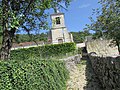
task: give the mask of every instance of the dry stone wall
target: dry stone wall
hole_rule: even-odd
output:
[[[91,65],[89,61],[89,59],[86,63],[85,61],[84,64],[82,64],[84,60],[81,60],[80,62],[81,56],[82,55],[77,54],[79,55],[72,56],[64,59],[64,60],[66,64],[66,68],[68,69],[70,77],[67,83],[67,90],[103,90],[103,89],[100,83],[99,83],[97,78],[96,77],[96,76],[91,67]],[[62,58],[61,60],[63,60]]]
[[[92,67],[99,80],[102,85],[104,89],[105,90],[120,90],[120,56],[116,57],[102,57],[94,56],[90,56],[91,64],[92,62]]]
[[[112,40],[101,40],[97,39],[99,40],[94,40],[86,43],[87,51],[88,53],[95,52],[97,55],[102,56],[111,56],[116,55],[114,56],[119,55],[118,48],[118,47],[112,44],[111,41]]]
[[[105,90],[120,90],[120,58],[117,47],[113,46],[114,45],[110,46],[110,41],[108,40],[95,40],[93,41],[87,42],[86,46],[87,48],[87,50],[89,54],[89,56],[93,70],[99,80],[101,84],[104,89]]]
[[[64,60],[66,62],[72,62],[76,64],[80,63],[81,55],[79,54],[66,58],[62,59],[59,60]]]

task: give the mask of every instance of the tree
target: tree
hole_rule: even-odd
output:
[[[30,31],[35,30],[46,29],[47,27],[47,18],[48,14],[46,12],[47,9],[58,7],[63,7],[59,4],[62,2],[65,3],[66,7],[68,4],[69,6],[70,0],[0,0],[0,31],[3,31],[2,38],[3,36],[2,43],[0,54],[0,58],[4,60],[9,58],[10,54],[10,50],[12,46],[13,38],[15,37],[15,33],[20,30],[25,30],[29,35],[30,33]]]
[[[78,32],[71,32],[73,36],[73,39],[75,43],[83,43],[85,41],[85,37],[91,35],[93,34],[91,34],[87,31],[80,31]]]
[[[15,39],[12,41],[15,43],[30,42],[34,42],[33,41],[39,42],[37,41],[42,41],[46,42],[47,40],[47,34],[45,33],[40,33],[42,34],[37,34],[33,35],[35,34],[30,34],[30,36],[27,34],[17,34],[15,35]]]
[[[112,39],[115,45],[116,44],[118,47],[119,53],[120,51],[120,5],[119,0],[100,0],[100,2],[99,2],[101,5],[102,6],[101,9],[97,9],[97,11],[94,11],[97,13],[98,17],[97,16],[97,21],[93,21],[90,27],[88,28],[95,31],[96,31],[98,35],[99,34],[100,36],[104,36],[105,38]]]

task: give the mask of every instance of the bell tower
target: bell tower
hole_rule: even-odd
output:
[[[65,13],[56,13],[51,15],[52,25],[52,29],[55,28],[53,29],[57,28],[60,28],[65,27],[64,14]]]
[[[68,42],[73,42],[72,34],[70,34],[67,30],[67,29],[65,25],[64,13],[60,13],[59,11],[55,9],[55,13],[53,14],[51,14],[52,26],[51,30],[50,30],[48,39],[51,39],[53,45],[54,44],[58,44]]]

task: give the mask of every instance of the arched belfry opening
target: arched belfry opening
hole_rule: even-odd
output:
[[[60,21],[60,17],[56,17],[56,24],[60,24],[61,22]]]
[[[58,10],[57,9],[53,10],[56,11],[54,13],[50,15],[52,23],[52,27],[48,35],[48,39],[50,40],[52,44],[58,44],[68,42],[73,42],[73,39],[72,34],[69,33],[65,25],[64,13],[62,13]]]

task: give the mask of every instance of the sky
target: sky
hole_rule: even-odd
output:
[[[74,32],[83,31],[83,30],[86,26],[84,25],[88,24],[92,23],[91,22],[89,18],[90,17],[92,16],[95,20],[96,16],[95,15],[91,15],[93,14],[93,10],[91,9],[96,9],[100,7],[100,5],[98,3],[99,0],[72,0],[72,1],[67,9],[68,10],[62,9],[59,11],[62,13],[64,13],[65,17],[65,24],[69,32]],[[48,18],[49,25],[51,28],[52,24],[52,23],[50,19],[50,15]],[[54,12],[53,8],[52,10],[51,8],[48,12],[51,14],[55,13]],[[48,30],[47,30],[40,30],[41,33],[45,32],[44,33],[48,32]],[[25,34],[27,32],[21,32]],[[63,5],[64,7],[64,4]]]
[[[83,28],[84,30],[86,24],[90,24],[91,22],[89,18],[91,15],[93,18],[97,17],[95,16],[96,15],[92,16],[93,12],[92,8],[93,9],[95,9],[99,7],[100,5],[98,3],[99,0],[73,0],[70,4],[70,5],[67,9],[67,11],[63,9],[59,12],[61,12],[65,14],[65,24],[68,30],[69,31],[71,32],[72,31],[74,32],[83,31]]]

